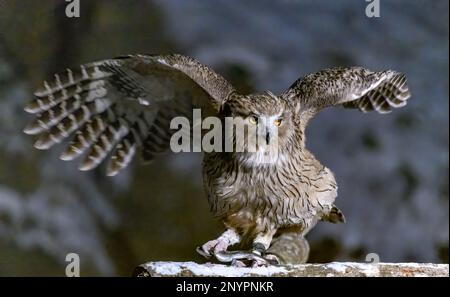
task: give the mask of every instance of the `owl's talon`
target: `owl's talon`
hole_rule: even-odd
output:
[[[257,254],[252,251],[235,251],[229,252],[225,251],[225,252],[216,253],[215,256],[218,261],[225,263],[231,263],[232,266],[241,267],[257,267],[266,266],[274,264],[274,261],[271,259],[267,259]]]
[[[268,262],[263,258],[264,259],[256,259],[252,261],[251,266],[252,268],[261,267],[269,266],[271,264]]]
[[[247,265],[242,261],[235,259],[234,258],[231,262],[231,266],[236,267],[247,267]]]
[[[245,251],[222,251],[224,252],[219,252],[214,254],[214,255],[218,261],[226,263],[231,263],[236,260],[242,260],[249,259],[249,252]]]
[[[196,249],[199,254],[208,259],[212,257],[213,256],[215,251],[215,247],[218,245],[219,241],[220,240],[216,239],[207,242],[200,247],[199,247]]]
[[[277,256],[272,254],[267,254],[262,256],[257,253],[257,250],[247,251],[227,251],[213,252],[212,254],[206,253],[201,247],[197,247],[197,252],[203,256],[209,259],[213,257],[218,261],[224,263],[229,263],[235,267],[259,267],[273,265],[279,265],[280,262]]]
[[[197,253],[206,258],[209,259],[213,256],[212,255],[205,251],[204,250],[202,247],[197,247],[196,250]]]

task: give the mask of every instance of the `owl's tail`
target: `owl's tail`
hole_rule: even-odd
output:
[[[277,257],[281,264],[295,264],[302,264],[307,262],[309,257],[310,249],[309,243],[306,239],[301,233],[291,230],[289,231],[283,232],[273,240],[271,245],[267,252],[269,254],[273,254]]]

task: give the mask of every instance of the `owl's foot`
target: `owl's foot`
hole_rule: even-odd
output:
[[[252,251],[235,251],[227,252],[229,251],[220,252],[215,254],[215,258],[219,261],[225,263],[229,263],[233,266],[240,267],[257,267],[273,265],[277,265],[280,263],[278,259],[275,255],[269,254],[261,255]]]
[[[215,239],[207,242],[200,247],[196,247],[198,248],[196,249],[198,253],[206,258],[210,258],[216,254],[220,252],[222,252],[226,251],[229,245],[228,241],[219,239]]]
[[[255,242],[251,251],[227,251],[228,247],[239,242],[241,237],[233,230],[229,229],[218,238],[207,242],[196,249],[198,253],[208,259],[214,258],[218,261],[224,263],[231,263],[231,265],[239,267],[258,267],[262,266],[275,265],[279,264],[278,258],[274,255],[270,254],[266,254],[267,247],[270,245],[270,240],[267,245],[267,240],[260,240]],[[261,237],[261,239],[266,239],[265,237]]]
[[[239,242],[240,241],[240,237],[233,229],[229,229],[216,239],[207,242],[200,247],[196,249],[198,253],[208,259],[222,252],[226,252],[228,247]]]
[[[268,266],[268,263],[264,261],[257,260],[245,261],[238,260],[234,260],[231,262],[231,266],[236,267],[250,267],[254,268],[259,267],[263,267]]]
[[[256,258],[250,263],[251,265],[251,267],[258,267],[274,265],[279,265],[280,263],[278,257],[272,254],[267,254],[264,252],[261,256]]]

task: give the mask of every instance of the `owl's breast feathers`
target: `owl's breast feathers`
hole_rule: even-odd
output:
[[[333,175],[330,170],[322,165],[306,150],[296,154],[291,154],[281,163],[255,167],[245,166],[236,160],[231,161],[223,154],[206,154],[203,166],[204,184],[212,212],[229,226],[239,230],[242,234],[259,232],[269,229],[297,226],[301,228],[303,235],[307,233],[316,223],[330,212],[337,194],[337,186]]]

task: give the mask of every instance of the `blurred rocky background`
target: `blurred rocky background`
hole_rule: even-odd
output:
[[[363,0],[293,0],[215,1],[155,0],[151,1],[81,0],[81,18],[67,18],[64,11],[67,4],[64,0],[0,0],[0,276],[64,275],[66,253],[77,252],[81,259],[81,275],[130,275],[136,265],[152,260],[201,260],[193,248],[217,235],[222,229],[209,213],[201,182],[199,154],[167,155],[148,166],[139,166],[137,161],[124,173],[114,178],[105,177],[102,168],[90,173],[78,172],[76,164],[63,162],[57,158],[62,146],[43,153],[32,148],[32,138],[22,134],[22,129],[30,118],[23,111],[24,104],[32,99],[33,89],[51,75],[82,63],[129,53],[182,53],[195,57],[224,75],[242,92],[271,90],[280,93],[300,76],[326,67],[360,65],[376,70],[390,68],[406,73],[413,95],[407,107],[388,115],[364,114],[351,110],[338,109],[323,111],[308,128],[308,146],[324,164],[335,172],[340,187],[337,203],[347,217],[347,224],[336,225],[321,223],[307,235],[312,247],[311,262],[324,262],[336,260],[363,261],[368,253],[377,253],[383,262],[427,262],[448,263],[449,207],[449,98],[448,79],[449,5],[447,0],[381,0],[381,18],[366,18],[365,10],[367,2]]]

